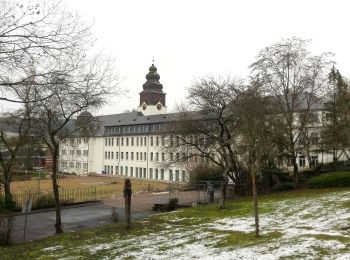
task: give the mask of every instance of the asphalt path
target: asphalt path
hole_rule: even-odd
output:
[[[99,202],[91,203],[72,206],[62,208],[61,212],[63,232],[72,232],[86,228],[92,228],[112,223],[112,207]],[[55,211],[52,209],[49,210],[33,212],[27,215],[27,225],[25,238],[25,242],[36,240],[54,235],[55,231],[54,225],[55,223]],[[15,216],[14,227],[12,238],[12,242],[17,243],[23,243],[25,220],[25,215],[23,214]],[[131,217],[135,219],[144,217],[150,214],[145,213],[136,213]],[[120,219],[124,217],[124,209],[120,208],[116,208],[117,212]]]

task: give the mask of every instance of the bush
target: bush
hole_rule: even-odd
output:
[[[170,199],[168,204],[167,205],[167,209],[168,211],[172,211],[176,210],[176,209],[178,205],[178,199],[176,198],[172,198],[174,199]]]
[[[308,184],[310,188],[318,188],[339,187],[343,187],[350,186],[350,172],[339,171],[337,172],[331,172],[319,175],[319,176],[312,178],[308,181]]]
[[[221,181],[222,179],[222,169],[221,169],[217,167],[199,166],[197,166],[190,171],[190,182],[205,181]]]
[[[294,189],[294,184],[291,182],[285,182],[283,183],[282,183],[273,187],[272,190],[272,192],[279,192],[283,191],[290,190]]]

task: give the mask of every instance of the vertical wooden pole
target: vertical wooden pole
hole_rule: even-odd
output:
[[[124,190],[125,206],[125,215],[127,226],[125,227],[130,228],[131,226],[131,196],[132,194],[131,183],[130,179],[125,179],[124,188],[123,192]]]

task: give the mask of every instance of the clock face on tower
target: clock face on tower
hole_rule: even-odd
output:
[[[162,106],[159,102],[156,107],[157,107],[158,110],[161,110]]]
[[[147,106],[145,105],[147,104],[143,104],[142,109],[145,110]]]

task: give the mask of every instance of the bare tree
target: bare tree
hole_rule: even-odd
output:
[[[32,126],[32,121],[33,111],[35,107],[33,103],[27,101],[32,99],[32,92],[31,94],[32,86],[29,78],[26,83],[19,88],[14,89],[17,98],[23,101],[23,107],[12,113],[7,113],[1,118],[0,135],[0,163],[2,170],[2,175],[0,179],[0,183],[4,186],[5,196],[5,207],[10,210],[13,206],[12,203],[12,197],[10,185],[12,180],[13,171],[16,164],[18,152],[26,146],[29,142],[33,143],[33,138],[31,134]]]
[[[349,86],[338,70],[333,66],[329,75],[329,81],[328,96],[325,101],[325,115],[322,132],[322,140],[325,149],[333,154],[333,164],[336,165],[338,160],[343,154],[350,160],[350,157],[347,152],[350,146],[350,135],[348,130],[350,126],[350,120],[349,116],[350,112],[350,93]]]
[[[255,219],[256,236],[259,236],[259,222],[258,199],[258,192],[256,182],[257,174],[267,167],[270,161],[273,161],[276,155],[276,144],[273,137],[275,131],[273,122],[274,120],[274,116],[271,109],[271,105],[268,98],[264,97],[263,96],[260,91],[260,83],[257,81],[252,83],[250,87],[245,91],[243,95],[235,104],[234,110],[238,127],[236,140],[238,149],[237,149],[239,156],[238,156],[240,165],[248,171],[251,178],[253,198],[254,213]]]
[[[311,55],[307,49],[307,45],[308,41],[296,38],[291,38],[272,45],[262,50],[258,55],[255,62],[250,66],[253,74],[261,79],[265,93],[271,97],[271,102],[274,104],[276,113],[279,115],[278,126],[280,137],[283,137],[283,153],[292,161],[295,185],[298,186],[298,172],[297,155],[300,149],[298,145],[298,140],[306,125],[308,125],[312,108],[318,106],[322,92],[327,82],[327,73],[330,63],[329,54],[325,53],[318,56]]]
[[[65,6],[61,0],[47,0],[29,1],[26,3],[21,3],[14,1],[0,0],[0,93],[1,91],[0,101],[23,102],[21,99],[16,99],[12,97],[12,90],[11,86],[20,85],[27,81],[26,67],[34,66],[36,69],[36,75],[30,75],[34,83],[41,84],[41,77],[49,77],[52,71],[61,71],[63,74],[68,72],[77,64],[74,62],[67,62],[75,60],[83,55],[90,46],[93,40],[90,31],[90,25],[83,24],[79,15],[67,10]],[[26,102],[32,102],[36,100],[30,100]],[[65,67],[60,65],[65,63]]]
[[[52,181],[56,212],[56,233],[62,233],[60,206],[57,179],[59,148],[60,144],[64,139],[71,137],[83,130],[91,128],[85,124],[93,124],[94,120],[84,120],[77,123],[74,119],[82,112],[88,110],[93,110],[99,108],[106,102],[108,97],[118,91],[117,86],[117,78],[112,66],[112,61],[97,58],[92,61],[80,65],[76,71],[73,71],[69,74],[53,74],[45,89],[41,94],[49,98],[44,99],[40,98],[36,110],[36,121],[41,130],[39,133],[51,154],[53,162],[52,167]]]
[[[181,165],[201,161],[202,164],[211,164],[222,168],[224,183],[221,190],[221,207],[223,207],[225,202],[227,185],[229,176],[235,183],[239,180],[241,172],[238,167],[234,133],[237,125],[232,110],[232,104],[240,97],[242,90],[242,86],[240,82],[236,82],[228,78],[216,78],[212,76],[207,76],[200,79],[190,87],[188,96],[189,108],[185,109],[181,109],[175,122],[172,122],[167,130],[171,132],[164,149],[170,154],[168,162],[173,165]]]

